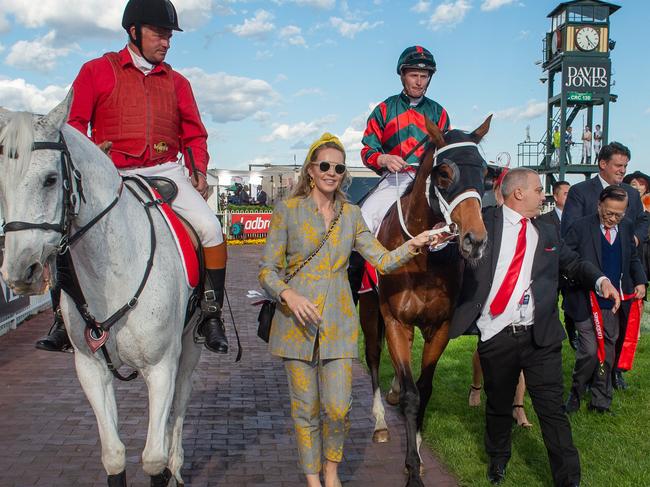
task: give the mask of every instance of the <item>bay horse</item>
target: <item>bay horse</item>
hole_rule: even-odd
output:
[[[436,365],[448,342],[448,327],[460,289],[463,266],[481,258],[488,239],[482,219],[481,204],[487,165],[476,146],[489,130],[491,115],[472,133],[453,129],[443,134],[435,123],[425,120],[430,143],[422,158],[414,180],[388,212],[380,227],[377,238],[388,249],[393,249],[424,230],[445,225],[444,231],[458,236],[443,249],[420,254],[395,273],[379,276],[378,292],[361,293],[359,301],[360,319],[365,338],[366,358],[370,370],[374,397],[373,412],[375,419],[374,442],[388,441],[388,433],[379,386],[379,366],[383,339],[385,335],[397,380],[393,380],[392,396],[399,394],[399,404],[405,416],[407,445],[405,464],[408,476],[407,487],[422,487],[419,451],[424,414],[432,392],[432,381]],[[415,325],[421,330],[424,340],[420,375],[416,384],[411,367],[411,350]]]
[[[18,294],[40,294],[57,274],[57,261],[65,255],[72,264],[87,307],[79,307],[64,286],[61,301],[61,310],[73,347],[77,375],[96,417],[101,443],[101,458],[110,487],[127,487],[125,447],[118,434],[118,418],[113,379],[121,365],[127,364],[142,375],[148,389],[149,415],[147,439],[142,455],[143,468],[155,487],[166,487],[173,476],[177,485],[183,485],[181,470],[184,458],[182,443],[183,423],[191,391],[192,373],[200,357],[201,347],[195,342],[191,326],[183,328],[188,302],[193,290],[186,281],[181,261],[171,234],[158,210],[150,212],[134,191],[128,190],[111,160],[83,134],[66,124],[73,98],[70,92],[66,99],[45,116],[0,110],[0,209],[5,220],[5,247],[2,274],[7,284]],[[92,350],[87,334],[87,319],[103,319],[110,316],[120,317],[110,329],[104,355]],[[62,279],[67,269],[59,269]]]

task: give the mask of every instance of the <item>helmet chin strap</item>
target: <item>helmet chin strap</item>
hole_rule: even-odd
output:
[[[147,58],[144,53],[142,45],[142,24],[134,24],[135,30],[136,35],[134,40],[133,36],[132,38],[129,30],[129,39],[132,44],[136,47],[139,55],[149,63],[155,66],[155,65],[159,64]]]

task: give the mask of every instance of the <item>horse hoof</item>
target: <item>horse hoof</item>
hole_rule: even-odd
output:
[[[119,474],[113,475],[108,475],[107,479],[107,483],[108,487],[127,487],[126,478],[126,473],[127,472],[123,471]]]
[[[382,430],[378,430],[374,431],[372,439],[374,443],[385,443],[389,441],[390,439],[389,431],[386,429],[380,429]]]
[[[396,392],[391,389],[387,394],[386,397],[386,402],[391,405],[395,406],[399,405],[399,393]]]
[[[424,476],[425,472],[425,470],[423,464],[420,464],[419,471],[419,473],[421,477]],[[408,476],[409,474],[409,470],[405,465],[404,470],[404,474]],[[409,482],[411,481],[413,480],[409,480]]]
[[[172,476],[171,471],[167,468],[165,468],[162,473],[150,477],[151,481],[150,487],[167,487]]]

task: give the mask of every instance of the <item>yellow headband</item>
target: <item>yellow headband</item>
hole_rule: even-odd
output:
[[[341,142],[338,137],[328,132],[326,132],[321,135],[321,137],[314,142],[313,142],[308,151],[306,158],[306,162],[310,161],[313,154],[316,150],[325,144],[330,142],[335,144],[344,152],[346,152]]]

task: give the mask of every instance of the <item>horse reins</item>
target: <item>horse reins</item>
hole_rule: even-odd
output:
[[[443,233],[447,233],[456,236],[458,235],[457,226],[451,219],[451,214],[456,207],[462,202],[473,197],[481,202],[481,195],[476,191],[469,191],[461,193],[448,203],[434,184],[434,190],[439,203],[439,207],[445,221],[445,226],[437,229],[430,230],[429,234],[432,236]],[[447,145],[435,151],[433,158],[433,167],[438,166],[437,159],[440,154],[449,150],[464,147],[474,147],[478,149],[478,145],[473,142],[459,142]],[[411,238],[415,238],[408,230],[404,220],[399,187],[398,173],[396,173],[397,184],[396,186],[397,196],[396,205],[398,210],[399,220],[402,230]],[[429,175],[425,189],[425,197],[428,203],[429,199],[430,176]]]

